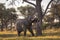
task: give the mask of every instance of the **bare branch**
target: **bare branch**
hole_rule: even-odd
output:
[[[44,18],[44,14],[45,15],[47,10],[49,7],[49,6],[53,0],[51,0],[48,4],[44,13],[43,16]]]
[[[33,3],[26,0],[24,1],[30,4],[31,4],[36,7],[37,6]]]

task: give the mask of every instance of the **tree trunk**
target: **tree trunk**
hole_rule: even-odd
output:
[[[1,26],[1,31],[3,31],[3,20],[1,20],[2,25]]]
[[[7,31],[7,23],[5,19],[4,21],[4,25]]]
[[[42,13],[41,2],[43,0],[36,0],[36,8],[38,15],[39,20],[37,22],[36,34],[36,36],[41,36],[42,34],[42,27],[41,29],[42,25]]]
[[[10,29],[12,30],[12,19],[11,21],[11,25]]]
[[[5,23],[6,31],[8,29],[7,26],[7,22]]]

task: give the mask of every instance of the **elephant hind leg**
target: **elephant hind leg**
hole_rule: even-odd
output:
[[[19,34],[23,31],[18,31],[17,33],[19,37],[21,35]]]

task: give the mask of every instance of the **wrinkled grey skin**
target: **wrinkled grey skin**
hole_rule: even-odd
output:
[[[18,34],[19,37],[20,35],[20,34],[23,30],[24,32],[24,36],[26,36],[26,31],[28,28],[29,31],[29,33],[30,31],[33,37],[34,35],[34,34],[32,30],[32,23],[30,23],[26,20],[25,19],[21,19],[16,23],[16,27]]]
[[[26,36],[26,31],[28,28],[29,31],[32,35],[33,37],[34,35],[32,28],[32,23],[35,21],[31,20],[31,18],[28,19],[21,19],[16,22],[16,27],[18,35],[19,37],[20,35],[20,34],[23,30],[24,32],[24,36]]]

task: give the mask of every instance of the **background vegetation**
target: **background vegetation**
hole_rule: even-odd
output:
[[[60,30],[60,3],[59,3],[59,0],[56,1],[55,0],[51,0],[47,6],[47,9],[45,10],[46,12],[42,11],[42,8],[41,8],[41,0],[40,1],[38,0],[38,1],[36,1],[36,5],[33,4],[29,2],[28,2],[29,3],[35,6],[35,7],[32,7],[33,6],[27,5],[27,6],[25,6],[24,7],[22,6],[17,8],[17,10],[15,8],[9,8],[8,9],[5,7],[3,3],[0,3],[0,40],[60,40],[60,31],[59,31]],[[39,22],[37,22],[37,24],[35,23],[34,23],[32,28],[33,28],[34,32],[36,36],[36,33],[37,33],[37,36],[33,37],[30,34],[28,31],[27,32],[28,35],[25,37],[23,36],[23,32],[21,33],[21,36],[19,37],[17,36],[17,31],[16,30],[15,22],[17,21],[18,15],[16,13],[18,9],[21,14],[23,16],[26,18],[29,15],[33,16],[39,19],[38,20]],[[51,3],[51,7],[50,8],[48,7],[50,4]],[[24,0],[23,2],[27,2],[27,0]],[[38,10],[36,11],[36,10]],[[40,29],[38,30],[38,29]],[[36,31],[38,31],[36,32]],[[37,37],[37,36],[39,36]],[[14,2],[14,1],[13,2]],[[13,4],[13,3],[12,3]],[[39,5],[38,5],[39,4]],[[37,7],[36,6],[37,6]],[[35,8],[36,7],[36,8]],[[49,14],[48,14],[49,13]],[[37,27],[37,28],[36,27]]]

